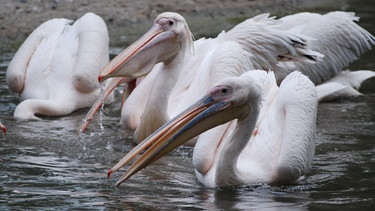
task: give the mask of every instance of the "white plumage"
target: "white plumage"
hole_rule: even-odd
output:
[[[199,181],[209,187],[245,184],[256,182],[291,182],[296,180],[307,172],[312,161],[314,150],[317,99],[316,90],[320,99],[345,90],[347,85],[353,85],[351,81],[344,83],[339,78],[344,75],[343,68],[365,51],[370,50],[375,38],[352,21],[356,19],[352,13],[336,12],[323,15],[302,13],[295,16],[300,21],[293,24],[290,17],[277,21],[265,15],[260,15],[241,23],[228,32],[222,32],[216,39],[201,39],[194,42],[194,54],[176,54],[177,56],[157,61],[165,64],[158,64],[128,98],[124,105],[122,114],[126,123],[133,121],[131,125],[137,130],[148,131],[143,139],[138,136],[139,140],[145,140],[110,170],[109,174],[119,169],[144,148],[151,146],[149,151],[133,164],[119,181],[117,185],[167,152],[188,140],[203,131],[202,127],[196,130],[201,132],[189,131],[183,141],[178,138],[178,145],[173,139],[180,136],[178,129],[182,123],[172,117],[190,105],[218,81],[243,74],[252,76],[251,83],[258,84],[250,90],[258,90],[264,99],[257,121],[251,120],[253,125],[238,125],[235,121],[222,125],[225,121],[217,117],[219,126],[200,135],[194,151],[193,161]],[[134,66],[126,67],[126,59],[134,63],[134,57],[126,57],[121,66],[112,65],[101,73],[102,78],[121,76],[136,77],[139,73]],[[171,119],[168,125],[157,130],[151,126],[159,120],[158,125],[167,120]],[[310,80],[298,73],[289,74],[297,69],[302,72],[317,84],[327,81],[316,88]],[[234,142],[242,137],[247,137],[245,146],[238,146]],[[165,19],[182,20],[179,16],[172,14],[163,14]],[[272,74],[260,73],[253,69],[274,70],[276,77]],[[185,112],[180,120],[188,125],[189,113]],[[360,41],[343,44],[347,36]],[[320,18],[329,18],[329,28]],[[329,44],[332,36],[336,36],[337,41]],[[243,136],[237,135],[238,130],[246,131]],[[312,28],[303,29],[308,21]],[[145,136],[156,130],[155,134],[147,138]],[[369,74],[358,80],[359,84]],[[237,117],[241,123],[243,117]],[[212,125],[207,120],[205,124]],[[148,125],[144,130],[142,125]],[[310,32],[314,29],[318,32]],[[129,51],[126,55],[132,55]],[[275,84],[281,84],[280,88]]]
[[[204,92],[220,79],[230,76],[236,76],[242,74],[246,68],[240,66],[230,71],[222,69],[214,74],[208,71],[217,60],[213,59],[212,55],[223,51],[225,56],[229,55],[224,51],[231,51],[234,56],[244,49],[247,53],[247,59],[253,69],[261,69],[268,70],[276,68],[279,62],[287,61],[304,62],[309,62],[313,63],[321,59],[322,55],[307,48],[303,37],[279,29],[276,20],[269,18],[267,14],[257,16],[247,20],[227,32],[221,32],[216,39],[201,39],[194,42],[192,47],[192,35],[183,17],[175,13],[163,13],[156,18],[154,25],[144,36],[121,53],[109,63],[99,76],[101,80],[111,77],[126,77],[135,78],[151,72],[125,101],[122,111],[122,122],[129,130],[135,130],[135,139],[141,141],[173,116],[204,94]],[[91,119],[93,114],[88,114],[86,119]],[[162,62],[152,69],[157,62]],[[164,38],[173,35],[173,38]],[[100,107],[96,105],[92,107]]]
[[[19,93],[20,103],[16,108],[14,115],[17,119],[39,119],[36,115],[51,116],[67,115],[77,109],[91,106],[99,96],[100,92],[100,85],[97,81],[97,76],[109,60],[109,40],[106,26],[102,18],[92,13],[87,13],[75,22],[67,19],[52,19],[42,24],[32,32],[19,49],[14,56],[8,67],[6,75],[6,80],[9,87],[12,91]],[[113,100],[112,94],[108,100]]]

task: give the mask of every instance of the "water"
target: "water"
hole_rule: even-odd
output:
[[[134,146],[118,126],[118,104],[106,107],[102,120],[103,130],[97,120],[93,122],[88,133],[81,135],[77,132],[78,125],[88,110],[80,110],[66,117],[50,118],[40,121],[17,121],[13,119],[12,114],[18,102],[17,96],[9,91],[5,83],[5,71],[12,54],[2,54],[0,58],[0,119],[8,128],[7,136],[0,137],[0,209],[97,209],[166,210],[247,210],[251,209],[270,210],[372,210],[375,206],[375,91],[374,81],[367,82],[363,88],[364,96],[320,104],[318,113],[316,153],[310,173],[298,184],[286,186],[272,186],[261,184],[229,189],[207,189],[196,181],[191,162],[191,149],[187,147],[181,148],[137,174],[118,188],[113,187],[120,174],[116,173],[108,180],[105,174],[122,156]],[[340,10],[355,11],[361,18],[360,24],[375,35],[375,5],[373,1],[368,0],[359,2],[355,1],[332,1],[330,5],[325,7],[314,7],[314,11]],[[375,50],[363,56],[361,60],[352,65],[352,69],[375,69]]]

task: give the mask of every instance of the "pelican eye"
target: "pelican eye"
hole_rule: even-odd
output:
[[[171,20],[168,21],[170,22],[168,22],[170,26],[171,26],[175,23]]]
[[[214,87],[210,92],[211,97],[215,100],[220,100],[218,101],[229,99],[227,98],[231,97],[233,90],[232,92],[232,87],[223,85],[219,85],[219,86]]]

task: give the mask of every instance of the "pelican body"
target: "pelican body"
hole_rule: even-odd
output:
[[[13,116],[18,119],[39,119],[36,115],[49,116],[55,116],[66,115],[78,109],[91,106],[99,96],[100,92],[100,85],[97,80],[97,76],[109,60],[109,39],[107,29],[105,23],[102,18],[92,13],[87,13],[76,21],[64,19],[52,19],[42,24],[33,31],[17,51],[9,65],[6,74],[6,81],[10,89],[14,92],[19,93],[20,103],[16,108]],[[114,100],[111,94],[107,101]]]

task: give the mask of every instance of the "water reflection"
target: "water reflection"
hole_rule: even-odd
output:
[[[249,209],[252,210],[256,209],[261,210],[275,210],[286,209],[291,210],[295,209],[300,210],[304,210],[308,208],[308,203],[312,200],[309,196],[310,194],[308,191],[314,188],[316,188],[315,185],[300,185],[281,187],[273,187],[265,184],[261,184],[257,186],[251,186],[242,188],[234,189],[220,189],[216,191],[215,196],[215,206],[222,209],[229,210],[245,210]]]
[[[361,97],[320,104],[318,114],[317,148],[312,168],[307,177],[294,185],[280,187],[263,184],[229,189],[213,189],[205,188],[196,181],[191,161],[192,150],[186,147],[182,148],[135,175],[118,189],[113,186],[122,173],[113,174],[110,180],[106,178],[106,171],[134,146],[126,137],[118,126],[118,104],[107,107],[106,115],[103,115],[102,123],[105,127],[101,129],[99,122],[95,122],[88,133],[81,135],[77,134],[77,126],[88,110],[78,111],[66,117],[50,118],[40,121],[32,121],[20,122],[13,119],[12,114],[18,102],[17,96],[10,92],[5,84],[5,71],[11,55],[0,55],[0,119],[6,124],[8,131],[6,137],[0,137],[0,209],[107,209],[168,210],[184,209],[189,210],[313,210],[329,209],[346,210],[352,209],[371,210],[375,202],[375,129],[375,91],[374,81],[367,83],[364,88],[369,92]],[[330,1],[333,6],[315,7],[315,11],[326,11],[334,8],[357,12],[361,19],[360,24],[374,34],[375,2],[368,0],[360,1]],[[360,61],[353,64],[351,69],[375,69],[374,51],[363,56]]]

